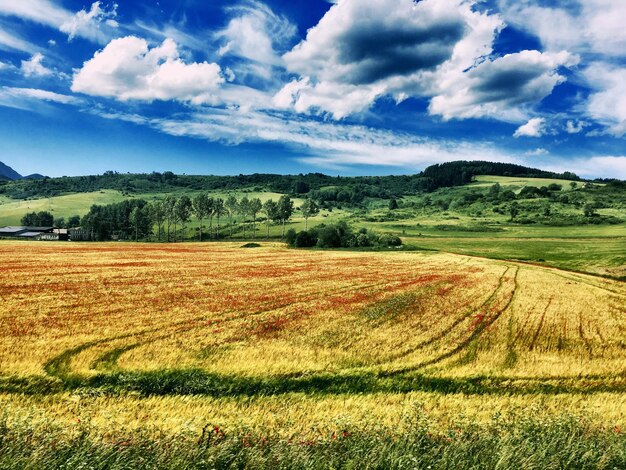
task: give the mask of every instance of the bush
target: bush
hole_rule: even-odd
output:
[[[315,234],[305,231],[300,231],[296,236],[293,245],[297,248],[305,248],[314,247],[317,243],[317,237]]]
[[[384,246],[392,246],[394,247],[403,245],[402,244],[402,240],[398,236],[390,234],[384,234],[380,236],[379,241],[379,245]]]
[[[290,229],[286,232],[285,236],[285,240],[289,246],[294,246],[297,234],[297,233],[294,229]]]

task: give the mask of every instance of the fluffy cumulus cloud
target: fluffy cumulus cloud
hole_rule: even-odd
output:
[[[599,62],[590,64],[585,70],[583,74],[587,81],[594,90],[585,105],[587,114],[597,121],[607,126],[607,132],[617,137],[626,136],[626,69]]]
[[[626,48],[626,30],[623,26],[623,22],[626,17],[626,2],[619,0],[568,0],[550,3],[536,0],[499,0],[499,7],[508,23],[524,29],[538,36],[546,48],[551,51],[568,50],[579,53],[588,52],[620,57]]]
[[[537,0],[499,0],[499,7],[507,22],[537,36],[548,51],[556,51],[564,49],[582,56],[586,62],[592,62],[583,72],[580,77],[594,91],[584,106],[587,110],[587,117],[607,127],[605,133],[620,137],[626,134],[626,111],[624,107],[624,88],[623,59],[626,48],[626,29],[623,24],[626,13],[626,2],[613,0],[570,0],[552,3],[541,2]],[[571,134],[576,127],[567,129]],[[594,133],[603,134],[602,130]]]
[[[72,41],[75,37],[79,36],[90,39],[96,42],[105,42],[109,35],[101,29],[116,29],[119,25],[116,20],[117,12],[117,4],[113,4],[109,9],[103,8],[100,1],[96,1],[91,6],[89,11],[83,9],[62,23],[59,29],[68,35],[68,40]]]
[[[318,24],[308,32],[306,39],[284,56],[288,70],[310,80],[306,87],[290,85],[281,96],[281,102],[292,91],[292,103],[298,111],[316,108],[331,112],[337,119],[370,106],[380,95],[391,94],[399,101],[410,95],[427,93],[436,79],[434,73],[440,66],[453,58],[456,46],[477,28],[477,23],[486,22],[490,24],[489,40],[499,20],[473,12],[465,2],[450,0],[424,0],[418,3],[411,0],[375,0],[366,3],[353,0],[344,0],[334,5]],[[343,97],[342,103],[337,102],[338,95]]]
[[[215,93],[224,81],[218,64],[204,62],[186,64],[179,56],[177,44],[172,39],[166,39],[160,46],[150,49],[146,40],[131,36],[111,41],[102,51],[96,53],[92,59],[84,63],[83,67],[75,73],[72,85],[72,91],[95,96],[114,98],[121,101],[138,100],[150,102],[156,100],[173,100],[198,104],[214,104],[217,100]]]
[[[515,138],[524,137],[541,137],[545,132],[546,122],[544,118],[532,118],[525,124],[521,126],[515,131],[514,136]]]
[[[552,93],[555,86],[566,80],[558,72],[558,68],[562,66],[572,67],[579,60],[567,52],[553,53],[544,53],[527,50],[483,62],[468,71],[456,75],[456,79],[447,83],[447,87],[441,90],[441,95],[434,97],[430,105],[431,114],[440,115],[445,119],[491,117],[505,120],[518,121],[525,117],[525,109],[533,106]]]
[[[43,65],[44,56],[40,53],[36,53],[28,60],[21,60],[21,71],[25,77],[41,77],[50,76],[54,74],[54,72]]]
[[[556,71],[562,66],[573,66],[577,61],[576,57],[566,52],[552,53],[526,51],[497,58],[490,58],[494,40],[505,24],[498,15],[477,12],[473,7],[474,2],[455,0],[374,0],[367,2],[343,0],[332,7],[319,24],[308,32],[306,39],[284,56],[288,70],[300,77],[283,88],[275,97],[275,103],[283,109],[291,107],[298,112],[317,111],[327,112],[338,118],[367,109],[381,96],[390,95],[398,102],[410,97],[432,97],[429,112],[445,119],[490,117],[505,120],[520,121],[527,117],[527,111],[552,92],[554,87],[566,79]]]
[[[314,77],[320,81],[354,85],[368,85],[390,79],[432,70],[451,58],[455,44],[465,35],[465,21],[457,5],[447,0],[425,0],[417,4],[411,0],[378,0],[367,2],[348,0],[339,3],[309,32],[306,39],[284,57],[290,71],[306,76]]]

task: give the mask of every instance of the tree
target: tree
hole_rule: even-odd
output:
[[[34,212],[26,214],[21,220],[21,225],[29,227],[46,227],[53,226],[54,222],[54,218],[52,214],[45,211],[41,211],[37,213]]]
[[[177,220],[179,220],[182,226],[182,238],[184,239],[185,224],[190,220],[192,205],[191,199],[185,195],[176,200],[175,209]]]
[[[162,200],[163,210],[165,215],[165,219],[167,222],[167,240],[169,243],[171,239],[170,234],[171,225],[175,225],[176,219],[176,215],[174,209],[176,202],[176,198],[172,195],[168,195]]]
[[[58,228],[66,228],[66,222],[64,218],[62,217],[57,217],[59,218],[55,218],[54,221],[53,225]]]
[[[396,199],[394,198],[393,198],[389,201],[389,205],[388,207],[390,211],[392,211],[398,209],[398,203]]]
[[[295,182],[294,187],[294,193],[297,194],[304,194],[310,192],[310,187],[305,181],[299,180]]]
[[[166,219],[165,207],[162,201],[156,201],[149,205],[148,211],[151,218],[154,223],[156,223],[158,231],[158,241],[161,241],[162,229]]]
[[[315,216],[319,214],[320,210],[318,206],[314,200],[307,198],[303,203],[300,209],[302,212],[305,219],[305,231],[308,231],[308,219]]]
[[[263,204],[263,212],[266,218],[267,239],[269,239],[270,222],[277,218],[278,207],[277,203],[270,199]]]
[[[249,213],[250,209],[250,201],[246,195],[239,201],[238,208],[238,212],[242,217],[243,232],[244,240],[246,237],[246,219]]]
[[[192,211],[195,216],[200,222],[199,235],[199,241],[202,242],[202,238],[203,220],[207,217],[209,209],[208,204],[208,194],[202,193],[194,197],[192,201]]]
[[[583,212],[585,217],[590,218],[594,217],[597,215],[595,205],[591,203],[586,203],[583,208]]]
[[[292,217],[294,207],[293,202],[286,194],[280,197],[278,204],[278,214],[280,218],[282,225],[282,237],[284,240],[285,234],[285,228],[286,222]]]
[[[135,237],[135,242],[139,241],[138,240],[139,234],[139,227],[141,223],[142,215],[143,217],[142,210],[136,205],[131,211],[129,216],[129,220],[132,225],[134,229]]]
[[[219,198],[217,198],[214,202],[213,211],[216,217],[217,221],[216,239],[219,240],[220,236],[220,218],[225,212],[225,204],[223,199]]]
[[[250,201],[249,208],[249,214],[252,216],[253,220],[253,238],[257,237],[256,236],[256,219],[258,214],[261,210],[263,206],[261,201],[259,198],[255,198]]]
[[[509,213],[511,217],[511,220],[514,220],[517,216],[519,213],[519,207],[517,203],[515,202],[514,202],[510,204],[509,209]]]
[[[230,230],[230,236],[232,239],[233,233],[233,215],[237,214],[239,205],[237,200],[234,195],[230,195],[225,202],[225,209],[228,214],[229,218]]]
[[[68,228],[75,228],[80,226],[80,216],[76,215],[70,216],[66,224]]]

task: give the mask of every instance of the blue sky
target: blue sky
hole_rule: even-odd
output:
[[[361,0],[197,0],[161,1],[0,0],[0,160],[24,174],[37,172],[52,176],[91,174],[112,170],[123,172],[173,171],[186,174],[293,173],[317,171],[333,174],[412,174],[431,164],[458,159],[514,162],[557,171],[570,170],[587,177],[626,177],[626,2],[615,0]]]

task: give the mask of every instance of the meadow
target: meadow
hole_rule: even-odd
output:
[[[232,466],[241,468],[340,467],[400,468],[432,466],[436,468],[620,468],[626,464],[626,288],[620,281],[525,263],[427,251],[378,252],[291,250],[278,243],[263,243],[260,248],[246,249],[239,243],[152,244],[115,243],[36,243],[0,242],[0,338],[0,465],[27,468],[70,466],[89,460],[94,468],[126,468],[133,465],[158,468],[205,468]]]

